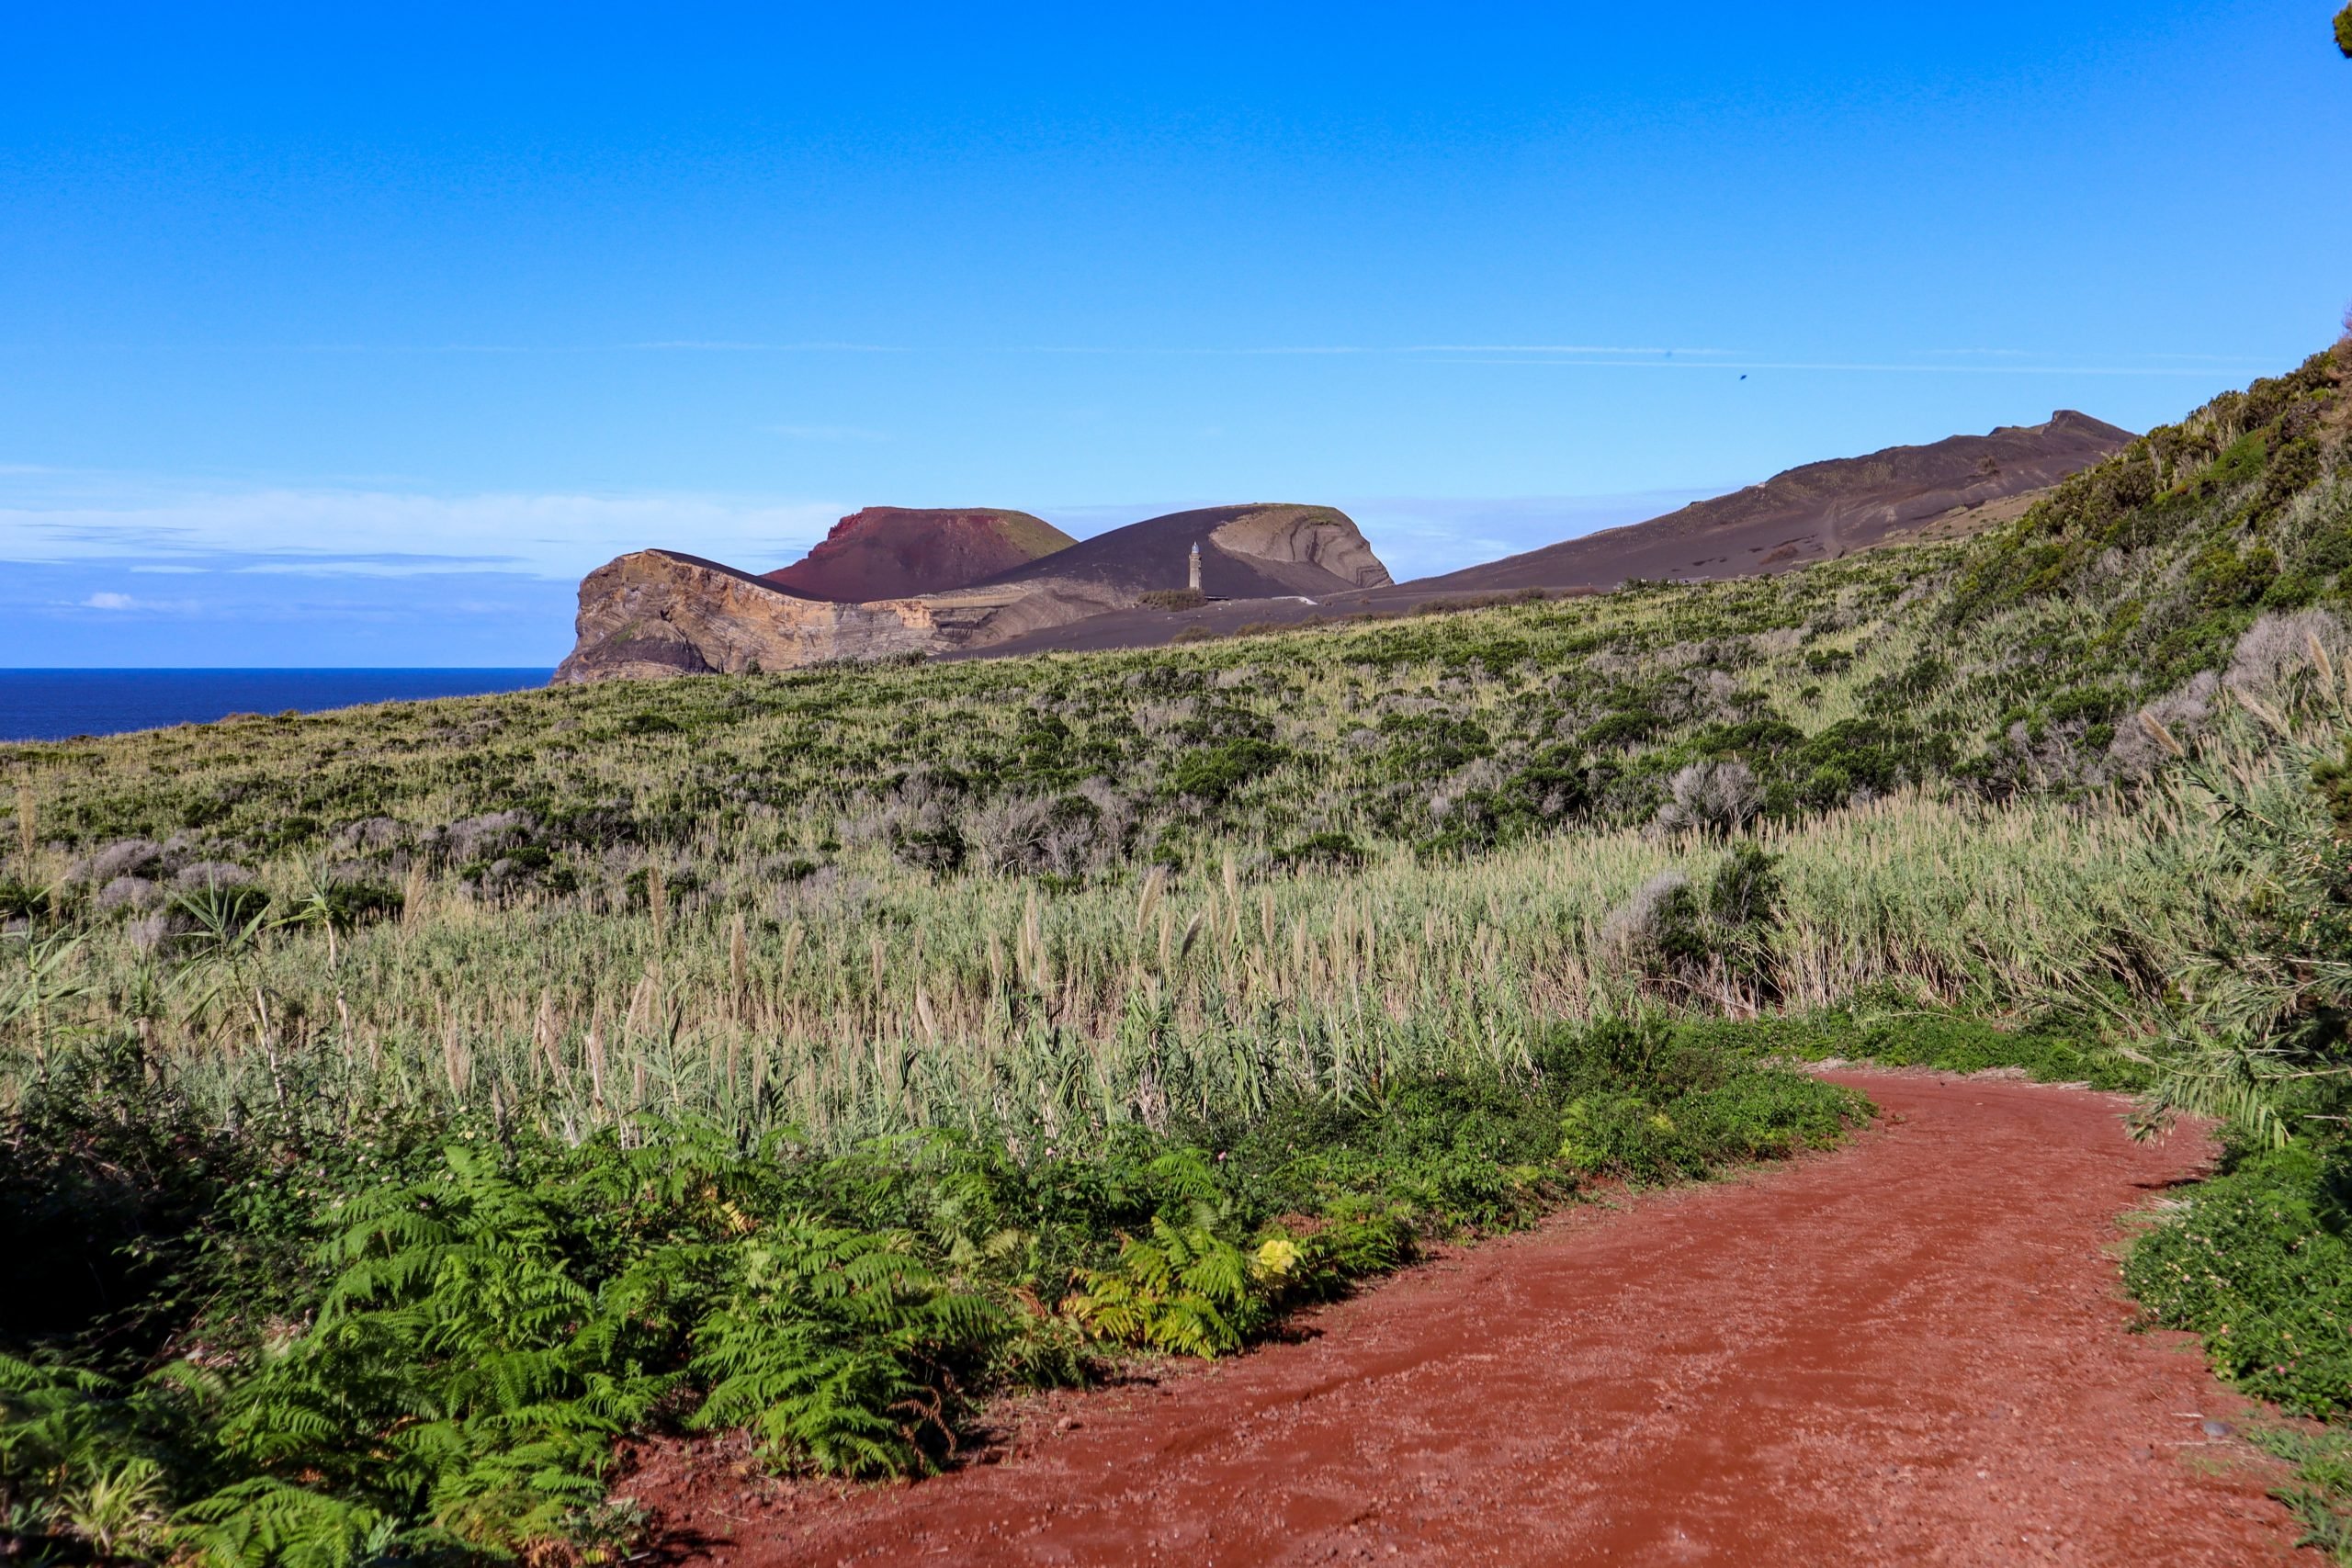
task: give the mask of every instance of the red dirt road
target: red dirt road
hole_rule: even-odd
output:
[[[1702,1187],[1644,1196],[1619,1211],[1580,1209],[1535,1232],[1464,1250],[1312,1316],[1312,1337],[1143,1384],[1031,1404],[1008,1454],[910,1487],[787,1490],[759,1506],[716,1467],[644,1492],[729,1568],[806,1562],[1107,1563],[1919,1563],[2245,1564],[2294,1562],[2294,1525],[2263,1490],[2273,1474],[2237,1438],[2208,1439],[2196,1416],[2236,1421],[2246,1404],[2221,1391],[2181,1337],[2132,1335],[2116,1273],[2117,1218],[2196,1169],[2210,1151],[2195,1137],[2134,1146],[2111,1098],[2006,1080],[1852,1072],[1830,1075],[1871,1093],[1884,1114],[1846,1149]]]

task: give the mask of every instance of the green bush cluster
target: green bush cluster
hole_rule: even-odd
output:
[[[2156,1323],[2200,1334],[2215,1371],[2253,1394],[2303,1413],[2338,1419],[2352,1410],[2352,1243],[2346,1235],[2352,1214],[2352,1150],[2296,1148],[2250,1155],[2163,1213],[2134,1245],[2125,1269],[2126,1282]]]
[[[1964,1074],[2013,1067],[2038,1082],[2085,1083],[2100,1089],[2123,1090],[2146,1087],[2148,1068],[2132,1057],[2088,1041],[2079,1021],[2052,1017],[2010,1029],[1964,1014],[1904,1009],[1876,1016],[1840,1008],[1739,1023],[1693,1020],[1678,1027],[1694,1041],[1801,1061],[1853,1060],[1894,1067],[1925,1067]]]
[[[1649,1024],[1556,1031],[1523,1074],[1386,1083],[1361,1104],[1307,1096],[1245,1116],[1123,1128],[1098,1145],[1022,1160],[1004,1144],[930,1133],[822,1157],[781,1134],[751,1142],[694,1121],[646,1121],[566,1145],[517,1116],[358,1122],[324,1147],[293,1118],[207,1128],[153,1077],[131,1040],[69,1050],[17,1112],[0,1155],[0,1255],[87,1273],[91,1289],[13,1290],[0,1311],[0,1512],[19,1540],[85,1551],[103,1515],[112,1556],[139,1561],[191,1550],[245,1563],[512,1556],[556,1541],[579,1551],[619,1527],[607,1494],[616,1438],[650,1429],[749,1429],[773,1462],[857,1476],[927,1471],[955,1451],[977,1398],[1013,1383],[1078,1380],[1105,1347],[1216,1356],[1261,1336],[1286,1309],[1403,1261],[1423,1234],[1523,1224],[1595,1174],[1662,1180],[1827,1142],[1865,1110],[1857,1097]],[[1675,1127],[1668,1140],[1612,1133],[1628,1094]]]
[[[1225,740],[1181,758],[1170,781],[1172,794],[1213,805],[1223,802],[1245,784],[1272,770],[1286,758],[1281,747],[1253,736]]]
[[[1629,909],[1621,930],[1626,960],[1646,977],[1692,994],[1710,982],[1729,979],[1767,1001],[1774,995],[1769,954],[1772,931],[1779,919],[1781,889],[1772,857],[1751,840],[1733,844],[1702,885],[1679,877],[1659,883],[1638,910]]]
[[[2036,706],[2112,675],[2153,695],[2220,661],[2257,612],[2347,601],[2343,571],[2352,564],[2352,532],[2341,525],[2313,526],[2296,513],[2341,458],[2347,355],[2338,347],[2313,355],[2292,372],[2220,397],[2181,423],[2154,429],[2121,454],[2067,480],[2018,523],[1973,550],[1942,613],[1949,625],[1963,628],[2053,599],[2093,609],[2108,622],[2104,635],[2086,632],[2084,616],[2032,651],[2066,675],[2065,682],[2006,682]]]
[[[1818,1082],[1795,1074],[1747,1073],[1718,1086],[1657,1100],[1623,1091],[1576,1100],[1565,1109],[1560,1158],[1577,1170],[1641,1180],[1658,1180],[1694,1176],[1736,1161],[1786,1156],[1803,1149],[1826,1146],[1839,1139],[1855,1111]]]
[[[49,915],[53,898],[51,890],[32,881],[17,876],[0,876],[0,921],[28,919]]]

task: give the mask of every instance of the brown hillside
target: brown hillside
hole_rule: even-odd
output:
[[[2072,411],[2060,411],[2040,425],[2001,427],[1984,436],[1954,436],[1926,446],[1892,447],[1863,457],[1804,464],[1754,486],[1646,522],[1600,532],[1405,586],[1429,595],[1521,590],[1611,589],[1631,579],[1666,580],[1751,575],[1849,553],[1939,523],[1960,524],[2022,492],[2042,490],[2114,453],[2132,439],[2132,433]]]
[[[1042,519],[1022,512],[990,508],[926,509],[873,506],[843,517],[804,559],[764,575],[764,580],[801,595],[840,603],[861,603],[906,597],[962,588],[1069,547],[1076,541]]]

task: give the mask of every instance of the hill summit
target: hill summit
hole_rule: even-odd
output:
[[[805,596],[833,602],[856,603],[938,592],[967,586],[1069,547],[1077,541],[1043,519],[1023,512],[993,508],[917,508],[870,506],[842,518],[802,560],[763,575],[763,580]]]
[[[1351,517],[1329,506],[1262,502],[1196,509],[1153,517],[1097,536],[1060,554],[1018,566],[991,580],[991,585],[1024,581],[1083,585],[1124,595],[1186,588],[1189,553],[1196,546],[1202,553],[1202,590],[1212,598],[1237,599],[1327,594],[1389,584],[1391,577]]]

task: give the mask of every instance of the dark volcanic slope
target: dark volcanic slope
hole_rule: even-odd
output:
[[[1238,599],[1310,595],[1385,585],[1390,580],[1351,520],[1334,508],[1281,503],[1254,503],[1200,509],[1151,518],[1095,536],[1046,558],[1006,570],[973,586],[988,587],[1054,580],[1098,583],[1126,593],[1186,588],[1189,551],[1198,544],[1203,557],[1203,592],[1214,597]]]
[[[764,575],[765,581],[809,597],[849,603],[900,598],[958,589],[1068,548],[1075,541],[1044,520],[1022,512],[990,508],[924,509],[875,506],[844,517],[803,560]]]
[[[1410,590],[1442,594],[1527,589],[1611,589],[1628,580],[1740,576],[1774,570],[1863,548],[1932,520],[2047,487],[2104,458],[2133,439],[2131,433],[2073,411],[2060,411],[2041,425],[2000,427],[1985,436],[1955,436],[1926,446],[1892,447],[1868,456],[1814,463],[1785,471],[1762,483],[1647,522],[1605,531],[1405,586]]]
[[[1248,577],[1207,571],[1206,592],[1227,602],[1178,614],[1128,607],[1001,640],[973,653],[986,657],[1158,646],[1195,628],[1216,635],[1369,611],[1397,614],[1430,602],[1534,589],[1557,592],[1606,592],[1631,579],[1690,580],[1770,573],[1903,537],[1930,537],[1991,525],[2018,514],[2039,491],[2112,454],[2132,439],[2131,433],[2071,411],[2060,411],[2046,423],[1802,466],[1754,486],[1639,524],[1611,529],[1447,575],[1342,589],[1249,587]],[[1135,536],[1121,550],[1155,567],[1172,547],[1180,557],[1185,541],[1146,536],[1144,532],[1220,515],[1225,510],[1155,519],[1078,547],[1032,570],[1057,569],[1094,546]],[[1172,572],[1146,586],[1181,586]],[[1308,605],[1288,596],[1303,593],[1318,602]]]

